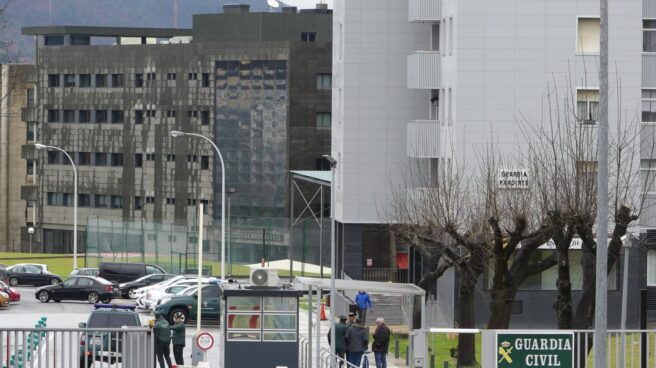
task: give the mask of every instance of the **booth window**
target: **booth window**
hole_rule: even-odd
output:
[[[249,341],[253,342],[270,341],[297,341],[297,305],[298,301],[296,297],[246,297],[231,297],[227,299],[227,308],[228,312],[227,321],[227,340],[232,341]]]

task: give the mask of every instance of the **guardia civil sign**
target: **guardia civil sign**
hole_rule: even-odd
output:
[[[497,368],[550,367],[569,368],[573,368],[573,356],[574,340],[573,333],[561,332],[537,332],[529,333],[510,331],[499,332],[496,333],[497,355]]]

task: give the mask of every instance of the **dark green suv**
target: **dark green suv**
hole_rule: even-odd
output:
[[[91,313],[87,322],[80,322],[79,328],[98,329],[98,331],[91,331],[83,332],[80,339],[80,368],[87,368],[92,366],[96,360],[113,364],[121,361],[122,357],[122,340],[123,334],[116,332],[102,332],[107,328],[118,329],[126,327],[141,327],[141,322],[138,315],[134,310],[135,307],[130,305],[126,306],[106,304],[95,304],[96,309]]]
[[[174,317],[180,317],[184,323],[189,319],[196,319],[197,315],[197,289],[187,295],[174,295],[166,297],[159,301],[155,311],[160,312],[162,316],[168,320],[172,325],[174,322]],[[202,310],[202,320],[209,321],[220,322],[220,286],[211,284],[202,286],[201,296]]]

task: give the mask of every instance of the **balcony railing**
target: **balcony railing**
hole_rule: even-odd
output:
[[[21,109],[21,121],[28,122],[36,122],[36,109],[32,107],[32,108],[28,107],[24,107],[22,108]]]
[[[415,158],[448,158],[452,156],[451,143],[451,127],[440,124],[438,120],[418,120],[407,123],[407,156]]]
[[[415,89],[439,89],[441,84],[441,57],[439,51],[418,51],[408,56],[407,61],[407,82],[408,88]]]
[[[434,22],[439,21],[441,13],[441,0],[409,0],[409,4],[408,13],[410,22]]]

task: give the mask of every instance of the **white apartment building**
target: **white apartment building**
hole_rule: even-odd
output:
[[[405,263],[407,248],[395,242],[383,224],[389,221],[389,207],[394,192],[404,185],[404,169],[412,162],[425,162],[427,169],[440,160],[458,160],[473,163],[481,149],[492,144],[506,155],[521,150],[525,140],[519,126],[524,120],[541,122],[546,113],[547,91],[555,88],[563,97],[566,89],[576,88],[578,112],[595,115],[598,106],[599,0],[335,0],[334,16],[332,153],[339,162],[334,185],[341,267],[352,277],[359,277],[365,268],[395,268],[398,262]],[[656,0],[610,0],[610,70],[611,92],[609,113],[611,127],[618,112],[617,81],[621,81],[621,109],[625,117],[639,119],[642,104],[644,121],[656,121],[656,90],[652,102],[640,100],[651,96],[650,89],[656,89],[656,53],[656,19]],[[643,129],[654,129],[653,125],[644,122]]]

